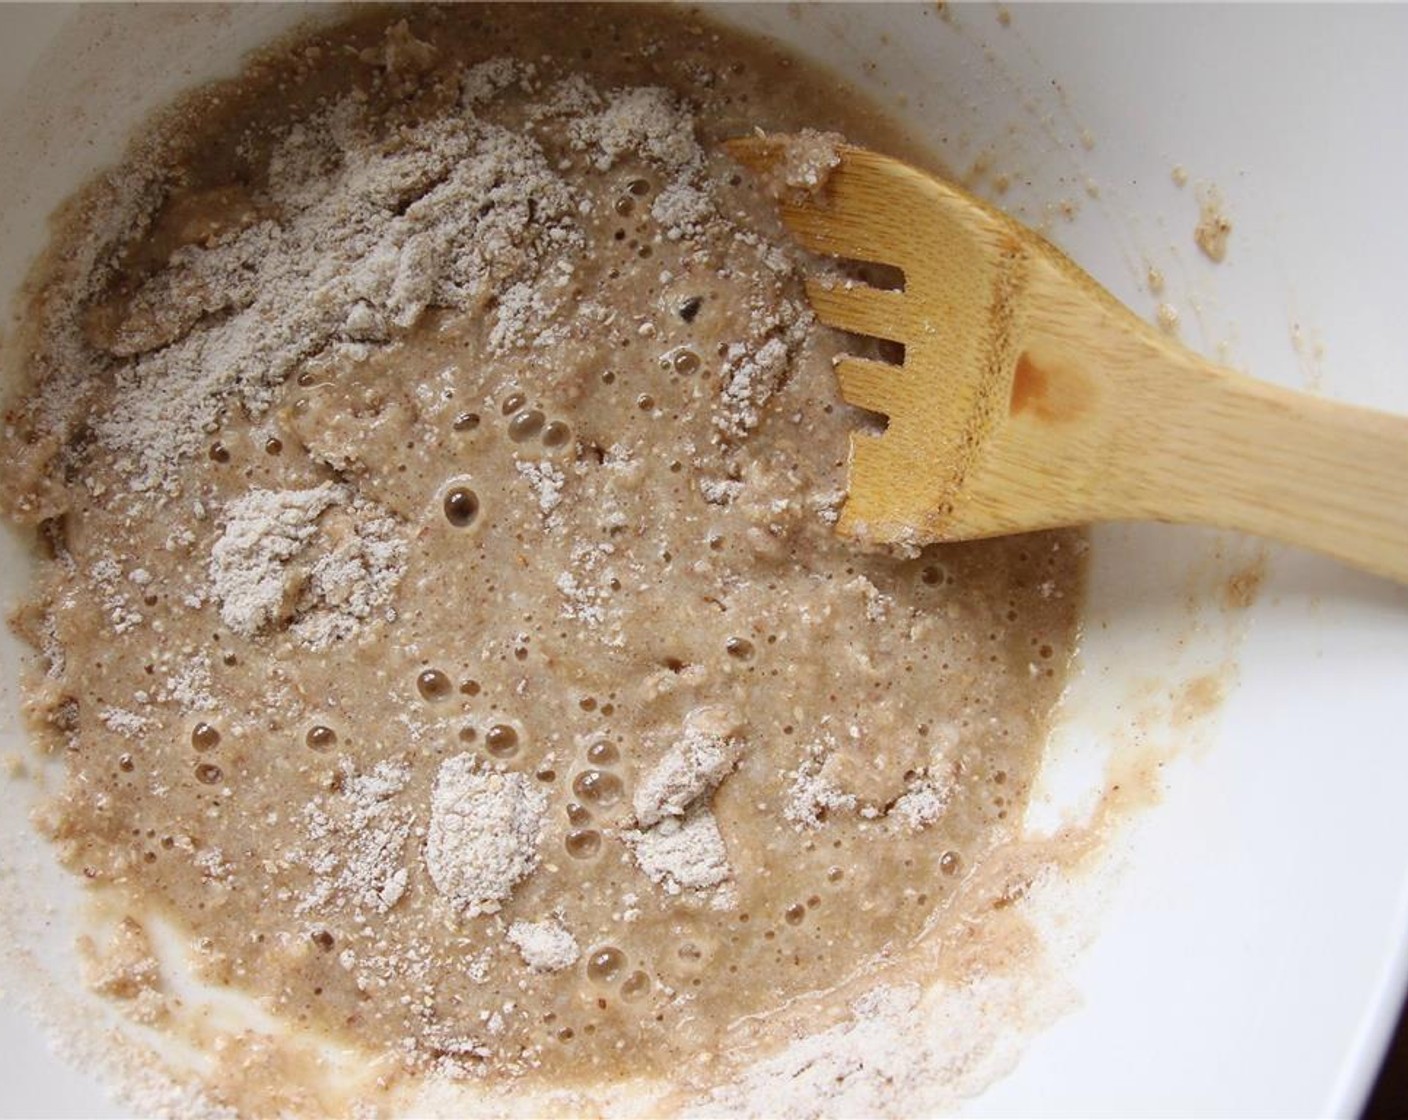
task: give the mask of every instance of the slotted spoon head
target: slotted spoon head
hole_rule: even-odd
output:
[[[819,319],[834,328],[902,343],[905,357],[898,366],[848,355],[836,363],[844,400],[887,418],[883,434],[852,433],[848,496],[837,530],[860,543],[915,545],[1122,519],[1196,522],[1255,532],[1329,553],[1408,582],[1408,420],[1295,393],[1218,367],[1187,350],[1129,310],[1042,237],[951,184],[876,152],[840,145],[837,165],[816,191],[783,193],[781,218],[803,246],[821,254],[892,266],[904,275],[900,292],[824,277],[808,281],[807,292]],[[728,143],[733,158],[774,180],[793,149],[789,138],[759,136]]]
[[[1165,352],[1168,344],[1038,235],[963,191],[900,161],[864,149],[838,146],[839,163],[817,192],[785,194],[779,204],[783,221],[803,246],[816,253],[893,266],[904,275],[902,291],[813,277],[806,289],[819,320],[841,330],[902,343],[905,357],[899,366],[846,355],[836,365],[843,399],[887,418],[883,434],[852,433],[848,499],[837,527],[842,534],[867,543],[915,543],[983,537],[1107,518],[1090,443],[1100,441],[1097,382],[1082,375],[1080,356],[1091,332],[1125,332],[1114,349]],[[730,156],[761,175],[774,171],[786,156],[788,138],[755,136],[728,142]]]
[[[901,366],[845,355],[836,365],[841,396],[849,403],[887,417],[884,434],[852,433],[848,499],[838,527],[843,534],[880,543],[945,539],[963,483],[989,434],[1009,413],[1017,358],[1016,303],[1026,252],[1020,229],[973,199],[897,160],[859,148],[839,147],[840,162],[816,194],[783,198],[779,206],[784,223],[804,247],[819,254],[893,266],[903,274],[903,290],[883,290],[858,282],[810,278],[806,291],[819,320],[837,329],[903,344],[904,358]],[[771,170],[786,153],[783,139],[756,137],[729,142],[732,157],[759,173]]]

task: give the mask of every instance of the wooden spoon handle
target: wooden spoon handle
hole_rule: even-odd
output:
[[[1056,252],[1044,246],[1030,277],[1026,315],[1014,336],[1010,408],[993,427],[947,521],[948,539],[1092,521],[1143,519],[1205,524],[1250,532],[1324,553],[1382,576],[1408,583],[1408,417],[1379,413],[1279,387],[1214,365],[1141,322]]]
[[[1324,553],[1372,572],[1408,583],[1408,419],[1295,392],[1215,366],[1148,328],[1087,280],[1083,287],[1060,276],[1047,285],[1014,339],[1010,388],[997,381],[992,421],[954,497],[918,497],[925,504],[906,516],[925,530],[919,539],[956,540],[1090,522],[1142,519],[1211,525],[1254,533]],[[875,468],[863,475],[880,493],[868,496],[874,508],[886,495],[913,492],[904,475]],[[917,407],[911,409],[932,432],[936,422]],[[912,439],[917,446],[925,430],[915,423]],[[869,447],[857,437],[856,458]]]
[[[1142,447],[1127,446],[1123,452],[1140,460],[1138,475],[1159,480],[1159,488],[1143,488],[1144,517],[1211,524],[1256,533],[1322,552],[1381,575],[1408,582],[1408,419],[1309,396],[1197,362],[1166,370],[1159,384],[1129,398],[1158,411],[1144,418]]]

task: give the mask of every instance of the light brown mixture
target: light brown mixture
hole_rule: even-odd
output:
[[[1223,211],[1224,204],[1220,192],[1213,187],[1207,185],[1199,193],[1199,219],[1194,231],[1194,241],[1207,258],[1215,263],[1222,263],[1226,257],[1228,240],[1232,230],[1232,224]]]
[[[35,301],[25,367],[33,392],[9,411],[4,465],[11,516],[35,527],[49,558],[19,624],[42,653],[29,701],[47,745],[67,757],[69,779],[50,824],[66,865],[124,900],[121,953],[94,964],[94,986],[159,1021],[161,979],[140,924],[155,909],[186,935],[205,978],[259,995],[277,1016],[400,1060],[407,1072],[575,1083],[680,1070],[709,1057],[738,1022],[811,999],[946,927],[946,899],[1019,819],[1076,632],[1082,540],[1062,534],[947,548],[908,558],[860,554],[834,537],[847,430],[867,419],[837,401],[829,362],[848,342],[812,322],[799,277],[824,267],[788,245],[763,194],[720,154],[714,141],[751,129],[826,128],[892,151],[902,143],[819,72],[687,17],[644,9],[476,8],[371,16],[254,64],[240,83],[196,98],[75,209]]]

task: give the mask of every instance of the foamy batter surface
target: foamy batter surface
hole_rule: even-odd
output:
[[[830,359],[861,345],[814,324],[800,278],[827,267],[790,246],[764,196],[714,144],[750,128],[826,127],[878,148],[899,143],[877,120],[847,108],[831,77],[680,15],[527,8],[411,11],[320,34],[260,63],[218,99],[200,98],[77,208],[35,303],[26,398],[10,410],[4,459],[11,516],[36,527],[49,557],[20,625],[42,653],[29,701],[46,743],[68,760],[68,785],[47,819],[64,861],[130,914],[93,985],[159,1024],[169,997],[144,945],[143,918],[158,911],[183,932],[205,978],[255,994],[278,1019],[394,1059],[405,1074],[584,1084],[630,1075],[706,1070],[715,1053],[742,1060],[777,1044],[766,1024],[784,1005],[828,1021],[828,992],[948,928],[947,899],[1019,818],[1075,637],[1082,541],[1069,533],[935,549],[911,558],[863,555],[834,537],[848,430],[868,420],[837,399]]]

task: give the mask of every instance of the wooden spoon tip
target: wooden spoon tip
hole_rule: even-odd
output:
[[[754,171],[761,172],[775,165],[782,152],[782,144],[779,139],[756,133],[730,139],[723,142],[722,146],[725,152],[736,162]]]

